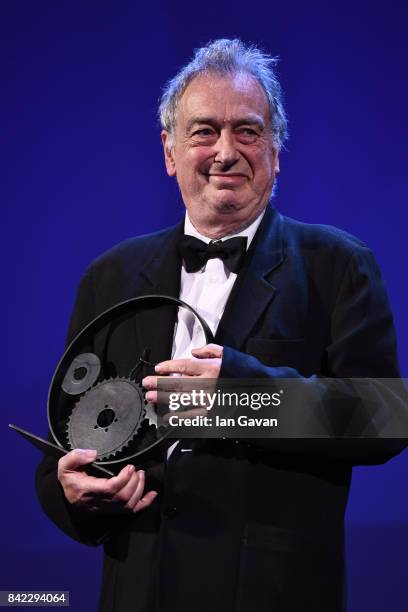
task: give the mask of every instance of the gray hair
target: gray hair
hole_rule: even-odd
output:
[[[179,102],[189,83],[196,77],[204,73],[234,74],[241,73],[246,73],[254,77],[265,91],[269,105],[274,144],[280,150],[288,135],[286,114],[283,105],[283,96],[281,87],[274,70],[279,58],[270,56],[254,46],[247,46],[239,39],[218,39],[196,50],[193,59],[172,78],[168,82],[164,88],[159,107],[159,117],[162,128],[166,130],[171,137],[174,133],[176,125],[176,116]]]

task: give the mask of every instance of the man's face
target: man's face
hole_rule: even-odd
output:
[[[254,78],[245,74],[230,76],[209,74],[198,76],[189,84],[181,98],[177,112],[175,133],[171,138],[164,129],[162,134],[167,172],[171,176],[176,176],[186,208],[196,229],[208,237],[215,238],[238,230],[250,224],[265,207],[270,197],[276,173],[279,171],[278,152],[273,146],[272,129],[268,102],[265,92]]]

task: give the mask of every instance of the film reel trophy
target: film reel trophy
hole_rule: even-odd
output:
[[[130,462],[159,444],[170,432],[170,428],[160,423],[160,415],[151,404],[146,404],[141,384],[145,366],[153,368],[155,364],[148,361],[149,347],[145,348],[131,370],[124,376],[105,377],[105,351],[95,352],[83,350],[87,346],[92,346],[97,335],[114,324],[135,316],[141,308],[154,308],[167,305],[188,310],[203,328],[207,344],[214,341],[213,335],[207,323],[190,305],[176,298],[164,295],[153,294],[129,299],[112,307],[96,317],[76,336],[66,350],[57,366],[49,388],[47,412],[49,428],[54,444],[14,425],[9,426],[44,452],[59,457],[76,448],[91,448],[97,450],[97,459],[92,465],[97,472],[107,475],[115,474],[107,466],[121,468],[123,463]]]

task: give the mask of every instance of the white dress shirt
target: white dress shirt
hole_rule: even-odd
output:
[[[215,336],[216,332],[237,275],[229,270],[220,258],[211,258],[202,269],[196,272],[187,273],[183,262],[181,273],[180,299],[186,302],[194,308],[207,323]],[[179,307],[178,318],[173,342],[172,359],[191,358],[191,349],[200,348],[206,344],[205,336],[201,326],[192,313]],[[247,247],[248,249],[264,214],[264,210],[250,226],[238,233],[226,236],[225,240],[235,237],[247,237]],[[200,234],[192,224],[186,211],[184,231],[185,235],[193,236],[208,244],[212,240]]]
[[[207,323],[215,336],[216,332],[237,275],[229,270],[220,258],[211,258],[204,267],[196,272],[187,273],[183,262],[181,271],[180,298],[194,308]],[[206,341],[203,329],[192,313],[183,308],[179,308],[172,349],[172,359],[191,358],[191,349],[205,347]],[[235,237],[247,237],[247,250],[266,211],[262,211],[252,224],[240,232],[227,236],[221,240],[225,240]],[[193,236],[208,244],[211,239],[199,233],[191,222],[186,211],[184,230],[185,235]],[[180,441],[176,441],[167,449],[167,459],[168,459]]]

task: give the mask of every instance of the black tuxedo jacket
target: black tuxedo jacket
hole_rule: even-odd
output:
[[[336,612],[344,609],[344,572],[343,523],[353,463],[382,463],[403,448],[398,441],[347,444],[338,440],[321,441],[301,440],[261,441],[202,440],[191,443],[192,452],[175,452],[166,466],[160,447],[143,459],[149,488],[159,488],[159,497],[150,508],[130,518],[91,516],[76,510],[66,502],[56,477],[55,460],[44,458],[37,473],[37,489],[43,508],[53,521],[70,536],[89,544],[104,542],[105,557],[100,609],[107,612],[234,612]],[[399,376],[393,322],[382,280],[371,252],[357,239],[332,227],[306,225],[282,216],[269,206],[229,299],[215,339],[225,347],[221,377],[374,377],[391,378]],[[126,241],[93,262],[81,282],[69,333],[69,340],[99,313],[119,302],[138,295],[157,293],[179,296],[180,264],[176,246],[184,228],[180,226]],[[144,347],[151,347],[151,360],[156,362],[170,357],[175,314],[171,309],[145,310],[95,339],[94,350],[105,357],[106,375],[128,375]]]

